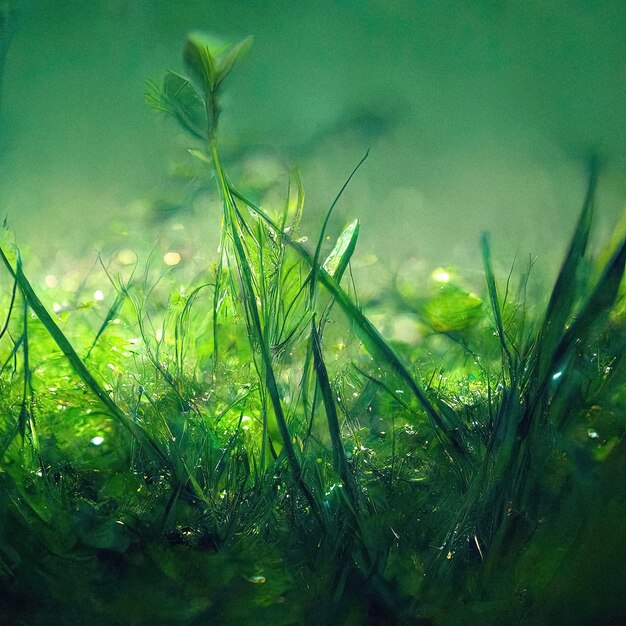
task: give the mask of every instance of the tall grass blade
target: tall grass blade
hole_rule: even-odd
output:
[[[507,343],[499,300],[495,277],[491,260],[491,254],[488,233],[483,233],[481,240],[481,247],[485,274],[490,302],[496,326],[496,330],[500,344],[504,362],[508,370],[509,376],[512,374],[513,365],[511,355]]]
[[[578,342],[585,339],[591,328],[601,322],[617,301],[620,285],[623,280],[626,260],[626,240],[625,238],[605,267],[591,294],[578,312],[575,319],[564,334],[555,351],[553,359],[552,368],[558,366],[559,362],[572,348]]]
[[[597,170],[595,164],[592,164],[585,200],[567,253],[559,273],[549,301],[542,326],[539,332],[536,344],[539,350],[537,368],[537,376],[540,381],[548,374],[553,355],[573,306],[576,289],[576,282],[579,265],[586,251],[590,234],[593,211],[593,205],[597,184]]]
[[[348,463],[343,444],[338,416],[333,393],[325,363],[323,357],[320,337],[316,328],[315,317],[311,321],[311,333],[315,372],[320,389],[326,414],[333,455],[333,467],[342,480],[354,506],[355,499],[353,491],[352,478],[349,472]]]

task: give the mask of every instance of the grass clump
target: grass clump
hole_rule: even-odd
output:
[[[537,316],[527,301],[528,271],[521,276],[515,296],[511,278],[499,288],[486,235],[481,243],[486,285],[481,298],[439,271],[433,295],[393,288],[384,297],[388,320],[397,312],[418,319],[423,339],[416,343],[386,340],[359,301],[349,266],[360,234],[358,220],[347,225],[330,250],[326,245],[328,223],[343,188],[327,212],[315,245],[309,247],[299,231],[305,193],[295,172],[280,210],[262,208],[233,183],[224,167],[218,140],[219,103],[223,82],[251,42],[229,46],[195,33],[187,41],[184,56],[190,78],[169,70],[161,85],[149,84],[147,99],[153,107],[174,117],[195,142],[189,151],[217,182],[223,213],[218,259],[192,286],[164,294],[149,275],[107,273],[117,295],[97,322],[82,312],[50,313],[25,275],[18,255],[5,246],[1,254],[7,283],[1,341],[0,513],[0,616],[13,623],[81,623],[87,616],[98,623],[244,624],[349,623],[546,623],[567,613],[570,620],[616,619],[626,611],[615,581],[625,572],[617,554],[624,544],[588,548],[595,535],[613,536],[625,511],[617,477],[624,478],[624,333],[623,282],[626,242],[619,238],[600,266],[587,256],[597,175],[593,168],[580,219],[544,312]],[[611,563],[611,576],[605,575],[602,562]]]

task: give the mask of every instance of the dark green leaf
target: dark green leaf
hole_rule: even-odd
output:
[[[205,140],[207,136],[207,118],[205,101],[188,79],[172,71],[168,70],[164,77],[161,89],[152,82],[147,85],[146,99],[149,105],[156,110],[164,112],[173,117],[180,123],[182,127],[196,137]]]

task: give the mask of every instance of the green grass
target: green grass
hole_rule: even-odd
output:
[[[495,274],[487,235],[481,241],[486,286],[481,296],[440,271],[432,285],[381,290],[382,324],[370,321],[374,303],[360,302],[350,269],[359,234],[358,220],[348,224],[333,245],[327,244],[329,219],[344,189],[336,196],[310,249],[300,236],[304,191],[294,172],[282,207],[260,207],[232,182],[220,158],[218,122],[221,85],[251,41],[230,48],[196,33],[186,42],[185,59],[191,79],[169,71],[161,86],[149,84],[148,103],[175,118],[190,135],[190,150],[218,185],[223,211],[218,259],[183,290],[147,268],[125,272],[111,264],[103,270],[116,294],[108,302],[51,313],[45,302],[75,299],[60,288],[38,296],[11,245],[2,246],[3,321],[0,333],[0,589],[0,622],[33,624],[183,624],[600,623],[624,617],[624,483],[625,324],[623,279],[626,243],[622,235],[594,261],[588,254],[597,172],[592,166],[587,195],[566,256],[545,307],[527,297],[530,267],[501,285]],[[385,338],[396,315],[410,315],[421,337],[418,341]]]

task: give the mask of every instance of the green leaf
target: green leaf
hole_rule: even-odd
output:
[[[358,238],[359,232],[359,221],[354,219],[343,231],[339,237],[333,249],[323,264],[323,268],[332,276],[337,283],[340,283],[342,277],[354,252]]]
[[[207,120],[206,105],[202,96],[188,79],[168,69],[164,77],[162,87],[158,87],[155,83],[149,82],[145,96],[148,103],[153,109],[163,112],[175,118],[183,128],[199,139],[207,139]]]
[[[221,40],[200,32],[192,32],[188,37],[183,54],[183,58],[187,68],[205,92],[213,91],[215,87],[215,77],[216,73],[215,64],[215,55],[226,46]]]
[[[188,37],[184,53],[184,60],[188,69],[203,88],[206,93],[215,92],[225,77],[229,74],[239,57],[248,50],[252,42],[252,37],[248,37],[236,45],[230,45],[215,37],[201,32],[193,32]]]
[[[195,149],[188,149],[189,154],[202,162],[206,164],[212,164],[212,159],[210,155],[203,151]]]
[[[238,59],[248,51],[252,44],[253,37],[249,36],[237,44],[226,50],[216,58],[217,80],[217,87],[221,83],[230,72]]]

